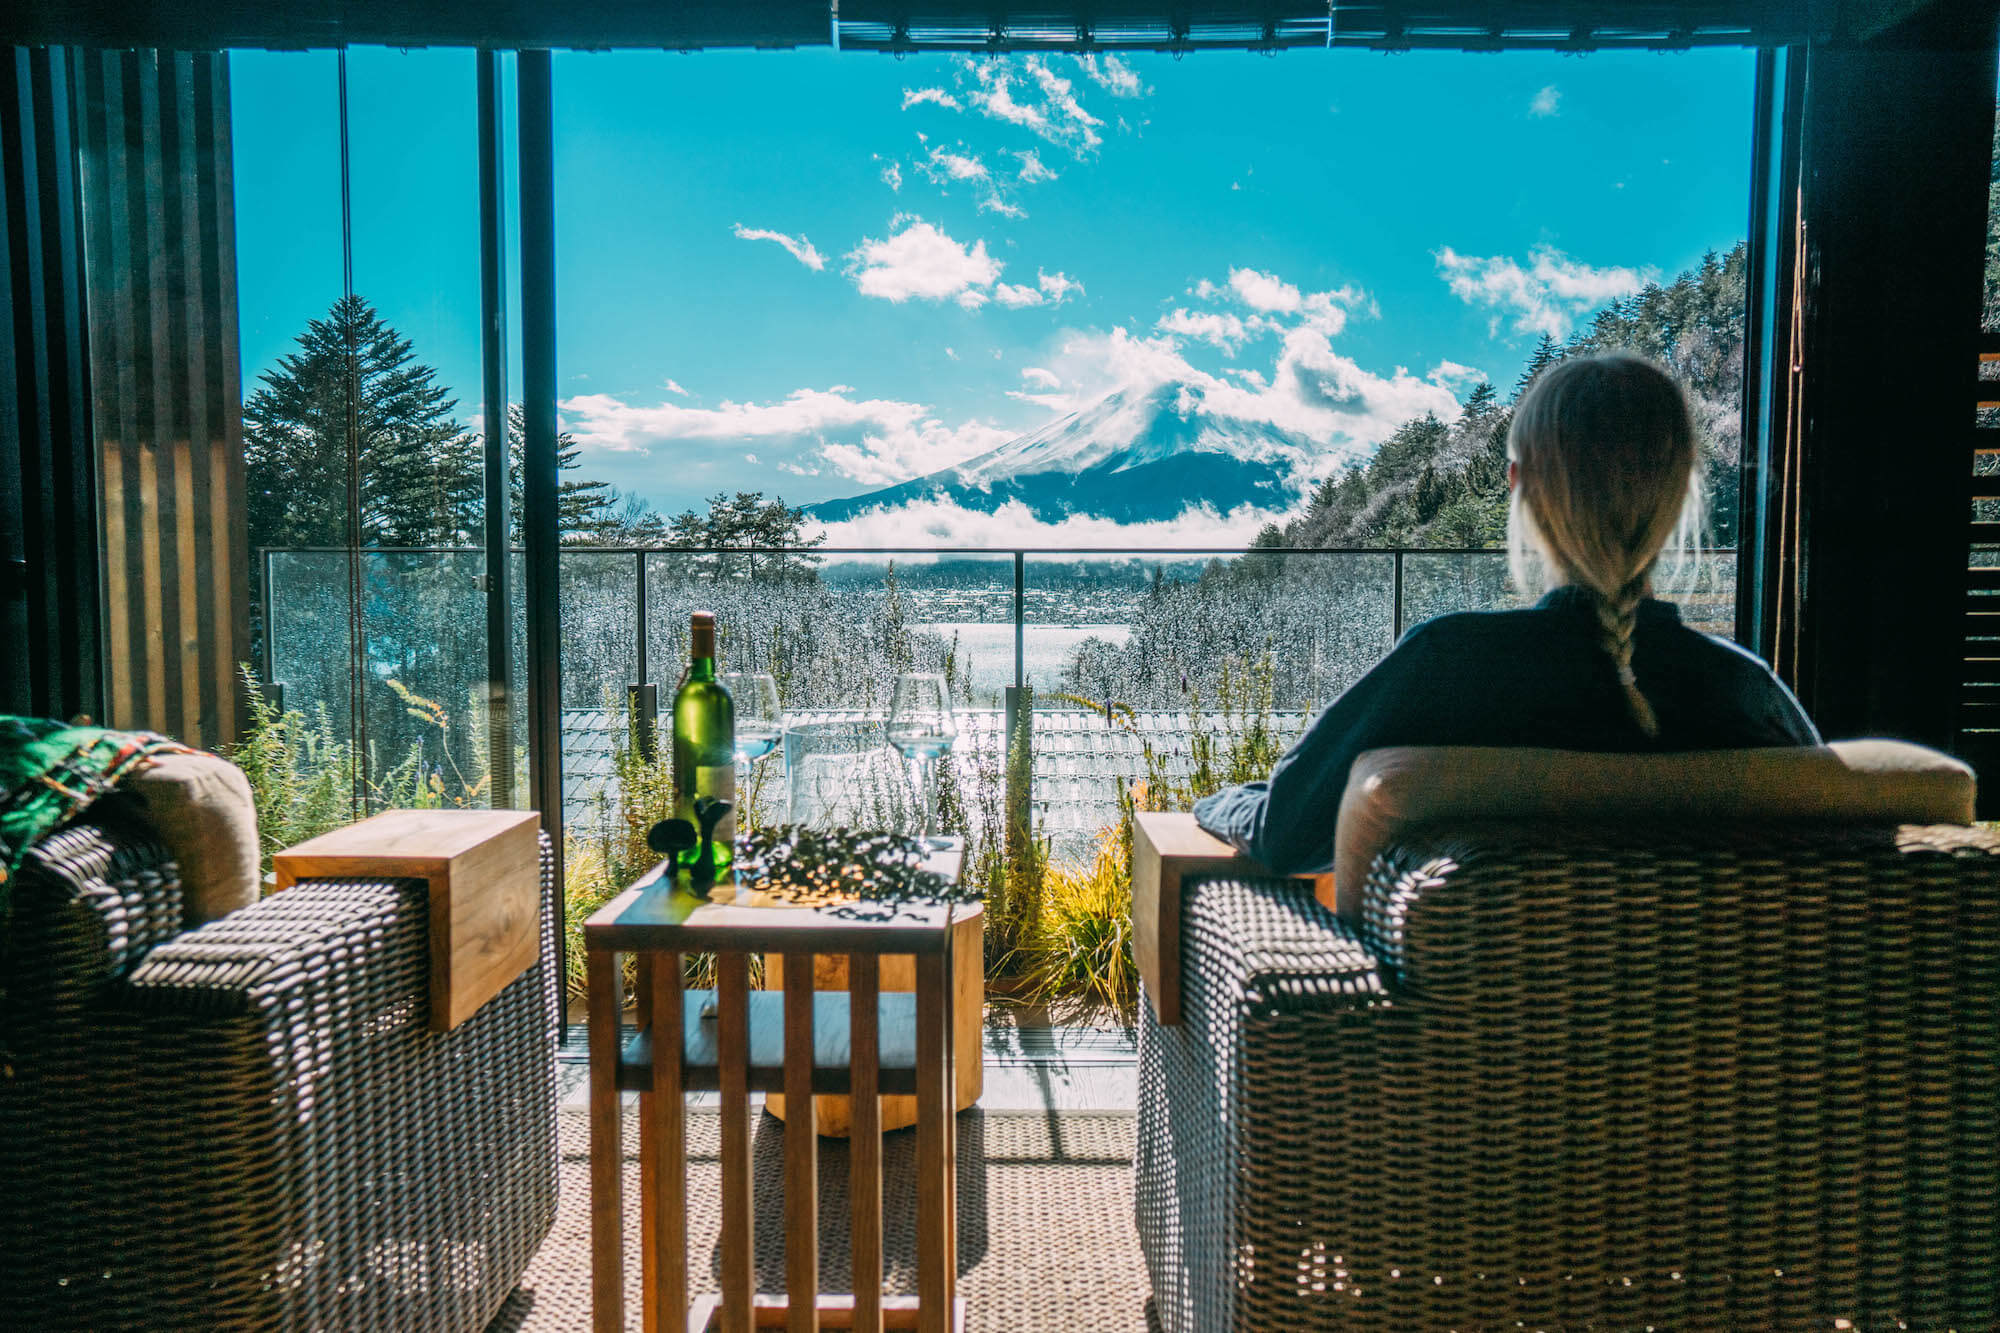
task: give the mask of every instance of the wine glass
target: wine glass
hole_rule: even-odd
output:
[[[756,762],[773,751],[783,738],[784,726],[775,678],[769,673],[727,672],[718,677],[731,695],[734,707],[734,746],[738,769],[738,798],[745,810],[753,792],[752,783]]]
[[[950,752],[957,734],[948,688],[942,674],[913,672],[900,674],[895,685],[888,728],[888,741],[908,761],[922,816],[922,832],[927,841],[932,831],[935,804],[932,798],[932,781],[935,762]]]

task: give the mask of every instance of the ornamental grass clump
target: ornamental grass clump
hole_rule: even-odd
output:
[[[1099,834],[1090,863],[1081,867],[1054,862],[1043,867],[1039,898],[1022,947],[1028,998],[1048,1006],[1053,1015],[1073,1019],[1109,1014],[1128,1026],[1137,1014],[1138,974],[1132,951],[1132,890],[1128,847],[1115,829]]]

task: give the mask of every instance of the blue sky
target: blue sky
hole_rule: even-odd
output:
[[[1131,382],[1193,382],[1225,411],[1361,452],[1416,412],[1449,413],[1481,373],[1508,388],[1541,329],[1563,335],[1604,301],[1734,244],[1746,227],[1752,54],[1746,51],[1486,56],[1307,51],[1115,60],[909,58],[798,52],[560,54],[555,58],[560,371],[564,421],[584,444],[584,469],[671,512],[723,487],[780,492],[795,503],[854,494],[957,462]],[[478,302],[472,56],[465,52],[357,50],[349,56],[355,283],[476,412]],[[246,388],[341,291],[335,60],[328,52],[233,56],[242,341]],[[935,540],[1031,540],[988,519],[944,513],[917,526]],[[1259,516],[1193,514],[1147,539],[1234,539]],[[905,524],[835,533],[850,540],[911,539]]]

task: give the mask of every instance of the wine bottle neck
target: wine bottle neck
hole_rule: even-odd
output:
[[[711,656],[695,656],[692,660],[688,677],[693,680],[712,681],[716,679],[715,659]]]

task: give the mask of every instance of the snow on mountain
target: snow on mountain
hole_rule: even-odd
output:
[[[1284,510],[1296,505],[1304,487],[1330,468],[1328,452],[1317,442],[1266,423],[1211,411],[1198,385],[1170,382],[1146,388],[1122,390],[961,464],[887,488],[811,506],[810,512],[825,523],[846,520],[875,509],[894,509],[913,502],[948,501],[970,510],[989,512],[1017,500],[1045,523],[1083,514],[1128,523],[1173,519],[1192,507],[1206,506],[1221,514],[1245,505],[1261,510]]]

